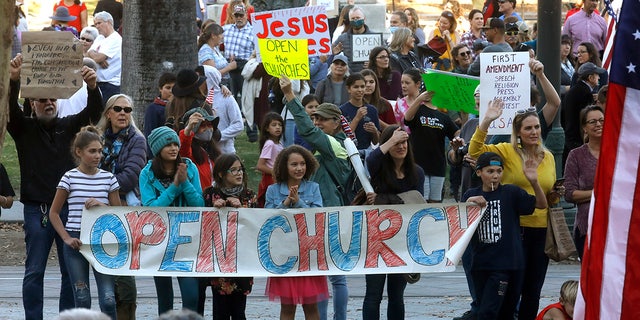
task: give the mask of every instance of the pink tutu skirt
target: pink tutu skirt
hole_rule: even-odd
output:
[[[313,304],[322,301],[327,300],[329,296],[327,281],[326,276],[302,276],[300,277],[272,277],[268,278],[265,293],[271,301],[275,301],[279,300],[283,304],[291,304],[295,305],[302,304]]]

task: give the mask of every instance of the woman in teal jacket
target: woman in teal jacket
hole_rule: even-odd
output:
[[[179,138],[175,131],[164,125],[153,130],[147,139],[154,157],[141,171],[139,182],[142,206],[159,207],[204,207],[204,200],[200,184],[198,171],[196,165],[188,159],[181,159],[179,155]],[[173,290],[171,277],[154,277],[158,300],[158,315],[173,309]],[[198,295],[198,279],[193,277],[178,277],[179,284],[184,308],[197,311]]]

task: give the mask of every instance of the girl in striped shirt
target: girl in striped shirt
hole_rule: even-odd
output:
[[[82,255],[79,250],[83,244],[80,239],[80,229],[83,209],[106,205],[120,206],[119,185],[113,174],[98,168],[102,155],[103,147],[98,129],[92,126],[85,126],[77,133],[72,145],[71,151],[77,162],[78,166],[64,174],[59,183],[50,211],[50,220],[57,233],[61,236],[65,243],[63,250],[67,268],[73,287],[75,307],[91,309],[91,298],[89,280],[89,263]],[[94,274],[98,291],[100,310],[114,319],[116,318],[116,311],[114,287],[114,276],[102,274],[94,270]],[[68,204],[69,210],[68,220],[64,223],[58,215],[65,204]]]

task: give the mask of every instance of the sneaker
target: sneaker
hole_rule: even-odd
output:
[[[248,138],[248,142],[253,143],[258,141],[258,132],[257,127],[254,123],[253,128],[250,128],[245,122],[245,130]]]
[[[472,313],[471,310],[467,310],[462,316],[458,317],[454,317],[453,320],[468,320],[475,319],[475,317]]]

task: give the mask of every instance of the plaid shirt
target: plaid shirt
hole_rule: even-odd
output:
[[[237,59],[249,60],[250,56],[254,49],[254,37],[252,33],[252,25],[248,22],[242,29],[238,29],[235,24],[226,24],[223,26],[224,32],[224,47],[225,49],[224,54],[227,59],[232,55]]]
[[[473,45],[474,41],[478,39],[472,32],[473,31],[469,31],[462,34],[460,41],[461,44],[465,44],[471,51],[471,56],[472,54],[471,60],[473,61],[475,58],[475,53],[473,50]],[[482,36],[481,39],[486,40],[486,36],[483,30],[481,33]]]

